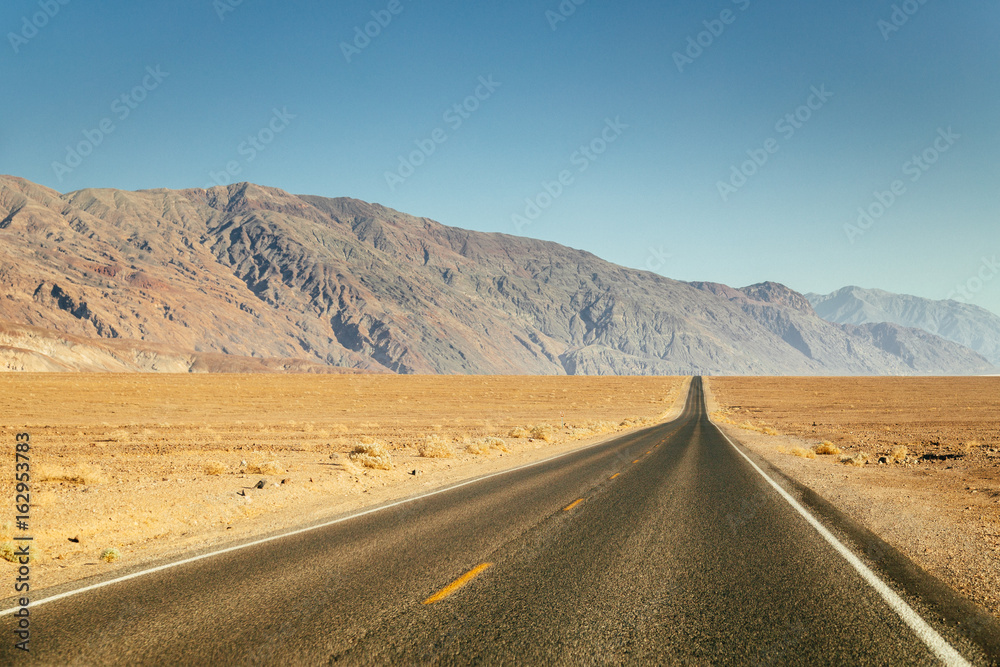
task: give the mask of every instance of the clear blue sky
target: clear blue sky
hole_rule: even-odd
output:
[[[609,260],[686,280],[712,280],[738,286],[771,279],[804,291],[826,292],[851,283],[942,299],[964,285],[966,299],[1000,313],[1000,176],[1000,6],[994,0],[805,2],[746,0],[659,2],[585,0],[563,18],[558,0],[519,3],[419,2],[408,0],[359,2],[196,0],[147,1],[7,0],[0,9],[0,79],[6,102],[0,126],[0,169],[65,192],[91,186],[127,189],[205,187],[213,178],[252,181],[297,193],[355,197],[465,228],[523,234],[589,250]],[[896,199],[850,241],[844,224],[856,224],[859,206],[880,213],[876,190]],[[398,161],[418,149],[416,141],[435,150],[409,173]],[[731,172],[751,157],[768,160],[743,182]],[[66,147],[101,141],[77,164]],[[374,12],[388,25],[369,25],[370,43],[355,39]],[[557,181],[565,170],[562,192],[550,200],[542,183]],[[677,65],[691,38],[705,45]],[[805,122],[775,124],[797,111]],[[926,151],[934,164],[910,163]],[[602,154],[577,152],[590,143]],[[513,216],[534,217],[516,228]],[[527,197],[546,208],[530,211]],[[724,199],[718,182],[730,182]]]

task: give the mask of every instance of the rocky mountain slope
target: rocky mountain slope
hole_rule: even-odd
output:
[[[253,373],[287,372],[306,373],[343,373],[356,371],[321,364],[301,359],[254,358],[212,353],[185,351],[165,345],[125,339],[91,339],[68,335],[44,329],[0,321],[0,371],[45,372],[154,372],[199,373],[228,372]]]
[[[210,189],[141,191],[85,190],[64,195],[18,178],[0,176],[0,319],[82,338],[139,341],[188,351],[262,358],[299,358],[341,368],[409,373],[604,374],[849,374],[976,373],[994,370],[984,359],[957,344],[899,329],[894,340],[826,322],[816,315],[802,296],[774,283],[736,290],[721,285],[685,283],[608,263],[586,252],[526,238],[466,231],[356,200],[300,196],[247,183]]]
[[[896,294],[876,289],[866,289],[850,286],[827,295],[809,294],[805,295],[820,317],[832,322],[859,325],[886,322],[922,330],[972,349],[995,365],[1000,365],[1000,317],[980,307],[951,300],[932,300],[909,295]]]

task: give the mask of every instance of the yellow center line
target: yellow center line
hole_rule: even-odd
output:
[[[612,480],[619,476],[622,473],[617,473],[610,477],[611,481]]]
[[[566,507],[565,507],[563,511],[569,511],[571,510],[578,505],[583,502],[584,498],[580,498],[575,501]]]
[[[641,459],[637,459],[632,462],[634,464],[635,464],[639,462],[640,460]]]
[[[647,455],[651,454],[651,450],[649,451],[646,452]]]
[[[423,601],[423,604],[431,604],[442,600],[451,595],[467,584],[484,571],[493,565],[493,563],[482,563],[474,568],[451,583],[430,597]]]

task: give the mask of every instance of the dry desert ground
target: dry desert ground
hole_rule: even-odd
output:
[[[1000,617],[1000,377],[930,378],[745,378],[721,377],[708,380],[711,416],[729,433],[790,476],[802,482],[915,560],[921,567],[953,586],[994,614]]]
[[[0,376],[0,435],[9,474],[0,475],[2,497],[14,499],[14,445],[16,433],[30,433],[32,485],[29,533],[35,538],[36,586],[44,587],[182,554],[196,549],[269,533],[556,454],[624,430],[653,423],[679,411],[689,380],[673,377],[546,377],[74,374],[13,374]],[[0,550],[10,547],[17,525],[0,524]]]

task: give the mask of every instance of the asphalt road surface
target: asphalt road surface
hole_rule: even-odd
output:
[[[707,420],[700,378],[694,379],[684,414],[679,419],[554,459],[305,532],[198,560],[45,603],[31,609],[31,655],[13,649],[16,618],[3,616],[0,663],[77,664],[573,664],[958,664],[989,661],[977,647],[906,591],[880,592],[877,564],[864,575],[856,566],[869,560],[838,551],[838,527],[830,526],[829,539],[785,496],[756,467]]]

